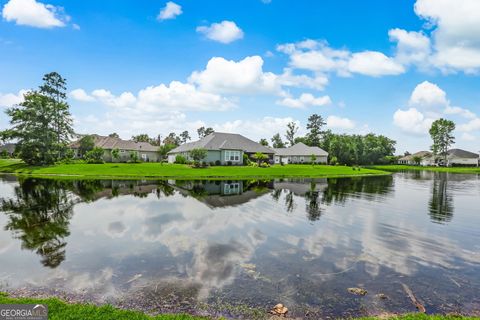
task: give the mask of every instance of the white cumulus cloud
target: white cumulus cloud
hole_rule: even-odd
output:
[[[209,39],[226,44],[230,43],[236,40],[242,39],[245,33],[234,23],[236,22],[230,21],[225,20],[219,23],[213,23],[209,26],[200,26],[196,28],[196,31],[205,35]]]
[[[365,51],[352,54],[352,56],[348,63],[348,70],[351,72],[365,75],[369,76],[378,77],[388,75],[396,75],[404,73],[405,69],[402,65],[398,63],[393,59],[387,56],[380,52],[374,51]]]
[[[298,108],[302,109],[311,106],[323,106],[328,105],[332,103],[331,98],[327,96],[316,97],[309,93],[302,93],[299,98],[285,97],[284,99],[277,101],[277,104],[285,106],[292,108]]]
[[[328,116],[326,121],[327,125],[328,128],[349,130],[355,128],[356,124],[353,120],[332,115],[333,116]]]
[[[178,16],[182,14],[182,7],[179,5],[171,1],[167,2],[164,8],[162,8],[158,16],[157,15],[157,20],[163,20],[174,19]]]
[[[17,93],[8,93],[4,94],[0,93],[0,107],[10,107],[14,105],[16,105],[20,103],[24,100],[24,95],[29,91],[22,89],[24,90],[21,90]]]
[[[235,94],[242,93],[274,92],[278,89],[277,76],[272,73],[263,71],[263,59],[259,56],[251,56],[237,62],[232,60],[227,60],[221,57],[215,57],[210,59],[205,69],[206,70],[193,72],[189,79],[190,82],[198,85],[201,90],[209,92],[222,93],[231,93]]]
[[[414,7],[415,13],[420,17],[428,21],[430,26],[434,28],[432,35],[434,47],[434,52],[432,58],[432,63],[439,68],[446,72],[457,71],[462,71],[468,73],[477,73],[480,69],[480,32],[480,1],[476,0],[417,0]]]
[[[72,90],[70,93],[70,97],[74,99],[75,100],[85,102],[90,102],[95,101],[95,97],[91,96],[92,95],[87,94],[85,90],[80,88],[78,89]]]
[[[427,133],[432,124],[435,119],[428,118],[424,116],[424,114],[415,108],[409,108],[408,110],[404,110],[398,109],[394,114],[393,118],[394,124],[407,134],[419,135],[423,135]]]
[[[63,13],[63,9],[49,4],[45,4],[34,0],[10,0],[3,6],[2,15],[5,20],[10,22],[14,22],[18,25],[30,26],[40,28],[45,28],[64,27],[70,18]]]

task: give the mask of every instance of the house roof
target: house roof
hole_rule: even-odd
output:
[[[202,148],[208,150],[220,150],[224,149],[231,150],[241,150],[248,153],[253,153],[260,152],[266,154],[270,154],[274,153],[272,149],[266,147],[239,134],[214,132],[199,140],[194,142],[185,143],[170,151],[169,154],[191,151],[193,149]]]
[[[0,151],[6,150],[9,153],[14,153],[16,147],[16,143],[7,143],[0,146]]]
[[[403,157],[398,160],[403,161],[412,161],[414,157],[419,157],[423,159],[424,158],[433,156],[432,155],[432,153],[428,151],[420,151],[413,154],[406,156]]]
[[[476,159],[480,157],[479,154],[470,152],[465,150],[459,149],[452,149],[448,151],[448,157],[467,158],[472,158]]]
[[[119,138],[114,137],[102,136],[94,134],[93,136],[94,142],[95,147],[100,147],[104,149],[110,150],[116,148],[124,150],[139,151],[152,151],[154,152],[158,150],[158,147],[154,146],[149,143],[145,142],[137,142],[129,140],[123,140]],[[80,139],[70,144],[71,148],[78,148],[80,145]]]
[[[311,156],[312,154],[316,156],[328,156],[328,153],[324,150],[318,147],[314,146],[315,147],[308,146],[301,142],[287,148],[278,148],[274,149],[276,155],[285,156]]]

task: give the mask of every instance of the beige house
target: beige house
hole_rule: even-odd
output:
[[[479,154],[460,149],[452,149],[447,151],[446,163],[443,156],[437,156],[436,159],[431,152],[427,151],[422,151],[400,158],[398,161],[399,164],[429,166],[439,165],[444,166],[479,166]],[[416,158],[420,158],[420,162],[417,163],[415,162]]]
[[[139,160],[146,162],[158,162],[160,158],[158,151],[158,147],[145,142],[136,142],[129,140],[123,140],[119,138],[104,136],[93,134],[94,143],[95,147],[99,147],[104,149],[104,162],[128,162],[131,158],[131,153],[133,152],[137,153]],[[78,156],[78,150],[80,146],[80,139],[70,144],[71,148],[75,151],[75,155]],[[119,150],[119,159],[117,160],[112,158],[112,150],[117,149]]]
[[[435,160],[432,153],[428,151],[420,151],[413,154],[406,156],[403,157],[398,160],[398,164],[413,165],[417,165],[426,166],[435,165]],[[421,161],[417,162],[415,161],[418,157]]]
[[[300,164],[305,163],[311,163],[312,154],[316,157],[315,163],[322,164],[326,164],[328,161],[328,153],[322,149],[318,147],[314,147],[308,146],[302,143],[298,143],[294,145],[287,148],[275,148],[274,161],[275,165],[276,164],[284,163],[282,164],[296,163]]]

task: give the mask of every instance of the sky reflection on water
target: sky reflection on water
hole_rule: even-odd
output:
[[[154,306],[169,293],[192,302],[222,300],[233,304],[241,303],[264,308],[278,301],[288,305],[294,314],[303,316],[302,309],[309,308],[322,314],[338,316],[373,311],[409,312],[416,310],[402,291],[401,283],[407,284],[426,305],[429,312],[465,310],[475,313],[479,304],[477,292],[480,288],[480,226],[480,180],[478,176],[415,172],[383,177],[262,181],[60,181],[4,177],[0,185],[3,212],[0,216],[0,283],[5,291],[23,287],[52,287],[90,296],[96,300],[141,299],[143,304]],[[346,292],[347,287],[364,286],[370,293],[361,299]],[[391,298],[387,301],[375,301],[375,293],[385,293]]]

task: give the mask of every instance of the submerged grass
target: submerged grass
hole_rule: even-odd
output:
[[[71,164],[61,164],[49,166],[30,166],[19,160],[11,159],[1,159],[0,164],[0,172],[41,177],[47,177],[52,176],[60,178],[73,177],[77,179],[82,177],[91,179],[110,178],[123,178],[190,179],[205,179],[224,178],[239,179],[262,178],[313,178],[342,177],[376,175],[388,175],[388,172],[376,169],[346,167],[348,166],[308,165],[287,165],[283,166],[277,165],[266,168],[243,166],[216,166],[197,169],[186,165],[151,163],[116,163],[94,164],[77,163]]]
[[[440,172],[455,173],[476,174],[480,174],[480,167],[426,167],[422,166],[404,165],[377,165],[375,166],[369,166],[368,168],[377,170],[393,172],[406,171],[427,171]]]

